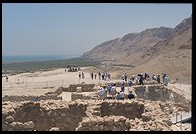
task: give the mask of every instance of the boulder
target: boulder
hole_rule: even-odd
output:
[[[99,126],[98,125],[94,125],[91,129],[94,131],[98,131],[99,130]]]
[[[173,125],[170,127],[171,131],[179,131],[179,128],[175,125]]]
[[[12,122],[10,125],[13,130],[22,130],[23,126],[23,123],[19,122]]]
[[[23,126],[24,129],[33,129],[35,125],[33,122],[34,121],[27,121],[29,122],[25,122]]]
[[[77,87],[76,91],[77,93],[81,93],[82,92],[82,88],[81,87]]]
[[[12,123],[14,120],[15,119],[11,116],[7,116],[9,117],[5,117],[7,118],[5,119],[8,123]]]
[[[57,127],[53,127],[48,131],[58,131],[61,130]]]
[[[146,113],[148,112],[142,114],[142,121],[146,121],[144,122],[150,121],[151,117],[150,113]]]
[[[95,118],[91,118],[89,122],[89,125],[90,127],[96,125],[97,122]]]
[[[63,117],[65,117],[67,115],[64,113],[59,114]]]

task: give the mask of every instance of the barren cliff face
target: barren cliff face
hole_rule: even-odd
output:
[[[82,57],[94,59],[111,60],[118,60],[119,58],[123,58],[131,56],[134,53],[142,52],[143,51],[150,48],[150,47],[154,46],[157,42],[162,40],[170,36],[173,29],[172,28],[160,27],[161,28],[146,29],[146,30],[139,33],[130,33],[126,35],[121,38],[118,38],[113,40],[107,41],[97,46],[90,51],[84,54],[83,55]]]

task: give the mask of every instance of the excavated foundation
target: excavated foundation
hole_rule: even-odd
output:
[[[74,101],[68,102],[60,100],[42,100],[38,102],[28,101],[13,102],[7,101],[2,102],[2,131],[13,131],[17,130],[22,131],[34,131],[32,130],[41,131],[126,131],[133,131],[137,130],[141,131],[148,130],[152,131],[173,130],[178,130],[178,127],[172,124],[170,120],[171,115],[175,115],[179,111],[190,111],[190,101],[186,100],[183,96],[176,93],[164,87],[158,86],[149,86],[137,86],[133,87],[134,91],[137,96],[137,98],[130,100],[95,100],[91,99],[87,100],[78,99]],[[185,130],[190,128],[182,128]]]
[[[163,86],[136,86],[138,87],[134,87],[135,95],[136,93],[137,97],[142,99],[154,101],[163,101],[161,102],[171,101],[177,103],[182,103],[186,105],[186,104],[190,105],[190,101],[189,101],[181,94],[177,94],[179,93],[174,92]]]

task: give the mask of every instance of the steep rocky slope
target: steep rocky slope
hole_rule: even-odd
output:
[[[190,17],[185,19],[173,29],[164,27],[149,29],[147,29],[139,33],[130,33],[126,35],[121,38],[118,38],[113,40],[107,41],[97,46],[89,52],[83,54],[82,58],[98,59],[105,60],[112,60],[109,64],[123,64],[133,66],[129,70],[125,70],[129,73],[137,73],[146,71],[152,74],[158,74],[165,73],[169,74],[171,79],[175,79],[178,78],[180,82],[187,83],[191,83],[191,79],[192,71],[191,73],[192,53],[192,17]],[[124,72],[124,69],[119,71],[115,71],[120,74]]]
[[[139,33],[130,33],[126,35],[121,38],[117,38],[113,40],[107,41],[97,46],[90,51],[82,55],[83,58],[99,59],[106,60],[115,60],[119,61],[119,60],[127,57],[128,58],[135,53],[140,53],[154,45],[159,41],[160,41],[170,36],[173,29],[172,28],[160,27],[161,28],[157,28],[147,29]]]
[[[183,20],[180,24],[175,27],[170,37],[164,40],[159,42],[148,50],[142,55],[137,60],[146,64],[141,64],[132,70],[137,72],[144,69],[147,71],[156,73],[165,72],[169,74],[170,74],[171,79],[173,79],[178,78],[180,82],[190,83],[191,82],[191,78],[192,72],[191,74],[192,67],[191,69],[192,63],[192,19],[190,16],[190,18]]]

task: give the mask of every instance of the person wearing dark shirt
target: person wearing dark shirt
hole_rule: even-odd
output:
[[[136,97],[132,94],[132,91],[130,91],[128,95],[128,99],[132,99]]]

